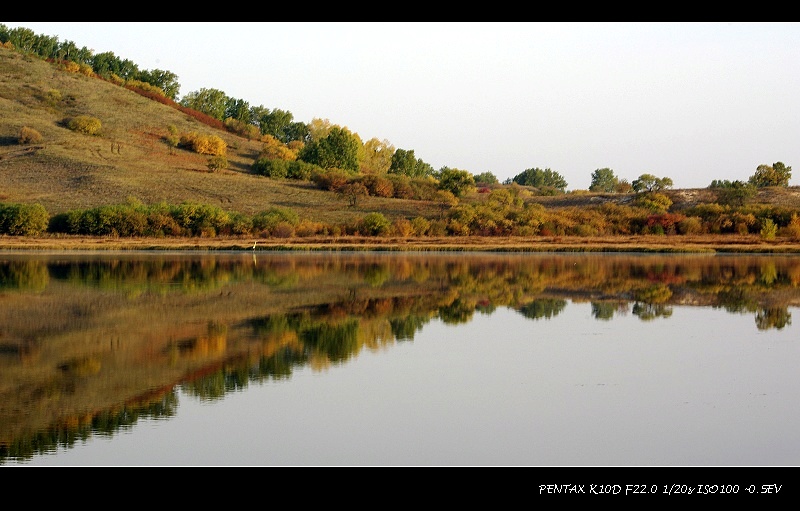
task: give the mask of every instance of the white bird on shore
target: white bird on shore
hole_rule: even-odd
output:
[[[256,249],[257,241],[257,239],[254,243],[253,248],[252,246],[252,250],[255,250]]]

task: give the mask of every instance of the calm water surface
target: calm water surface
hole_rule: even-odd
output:
[[[570,466],[797,466],[800,459],[800,380],[797,376],[800,349],[793,319],[800,304],[800,258],[788,256],[497,254],[376,254],[196,253],[63,255],[0,253],[0,392],[0,450],[2,464],[36,466],[138,465],[291,466],[349,465]]]

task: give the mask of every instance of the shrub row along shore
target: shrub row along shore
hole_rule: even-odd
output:
[[[212,238],[192,237],[107,237],[67,235],[30,237],[26,236],[0,236],[0,250],[5,251],[238,251],[246,252],[284,251],[393,251],[470,252],[490,251],[495,252],[621,252],[662,253],[777,253],[800,254],[800,242],[788,239],[763,240],[759,235],[732,235],[679,236],[645,235],[595,237],[572,236],[496,237],[467,236],[461,237],[408,237],[332,236],[280,238],[216,237]]]

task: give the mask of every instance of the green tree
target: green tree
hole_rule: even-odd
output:
[[[179,102],[182,106],[196,110],[221,121],[224,120],[227,105],[229,98],[222,90],[202,88],[198,91],[190,92]]]
[[[516,310],[526,318],[535,320],[542,319],[550,319],[556,316],[564,310],[567,304],[566,300],[560,299],[543,298],[534,300],[529,303],[519,306]]]
[[[499,182],[498,178],[490,171],[485,172],[474,175],[474,180],[476,184],[487,185],[498,184]]]
[[[359,169],[358,153],[361,145],[360,141],[348,129],[333,125],[327,136],[317,141],[313,141],[305,146],[298,155],[298,159],[318,166],[324,169],[336,168],[348,171],[355,172]]]
[[[557,172],[550,169],[530,168],[512,178],[512,181],[520,185],[536,187],[540,189],[549,188],[564,192],[567,186],[566,180]]]
[[[372,236],[377,236],[385,234],[389,232],[392,223],[380,212],[372,212],[364,216],[360,223],[363,233]]]
[[[786,167],[784,163],[780,162],[776,162],[771,166],[764,164],[758,166],[755,173],[749,178],[749,182],[758,187],[778,186],[787,187],[791,178],[791,167]]]
[[[310,139],[310,130],[308,125],[302,122],[293,122],[284,128],[285,143],[297,141],[305,143]]]
[[[666,177],[659,178],[654,175],[647,173],[641,175],[631,183],[634,191],[639,192],[655,192],[670,188],[673,186],[672,178]]]
[[[387,173],[405,175],[411,177],[419,177],[432,176],[434,172],[433,168],[422,160],[415,157],[414,150],[396,149],[392,155],[390,167]]]
[[[174,100],[177,98],[180,90],[180,85],[178,81],[178,76],[169,71],[157,69],[145,70],[139,73],[138,80],[152,85],[161,89],[167,98]]]
[[[126,80],[131,79],[138,79],[140,73],[137,65],[128,59],[121,59],[112,52],[108,51],[94,55],[90,63],[94,72],[98,75],[104,77],[108,77],[113,74]]]
[[[227,98],[225,106],[224,119],[234,119],[243,123],[250,124],[252,120],[251,117],[251,111],[249,103],[244,99]]]
[[[714,180],[709,187],[715,191],[717,196],[717,203],[724,205],[741,206],[745,204],[748,200],[755,196],[757,190],[755,184],[748,182],[746,183],[739,180],[734,181],[724,180]]]
[[[277,109],[272,110],[266,109],[262,112],[260,116],[256,119],[262,134],[272,135],[277,139],[284,143],[289,142],[288,131],[293,122],[293,114],[288,111]]]
[[[443,167],[439,172],[439,189],[450,191],[456,197],[460,197],[475,190],[475,181],[473,176],[470,172],[453,168]]]
[[[619,181],[615,175],[613,170],[609,168],[599,168],[592,172],[591,183],[589,189],[591,191],[612,193],[616,191]]]

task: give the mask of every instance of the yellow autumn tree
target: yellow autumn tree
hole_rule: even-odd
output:
[[[259,155],[258,159],[266,158],[271,160],[280,159],[278,160],[295,161],[297,158],[298,152],[288,147],[273,136],[268,134],[262,136],[261,139],[264,144]]]
[[[364,154],[361,160],[360,171],[365,174],[386,174],[391,166],[391,160],[396,148],[387,140],[381,140],[373,138],[364,143]]]

